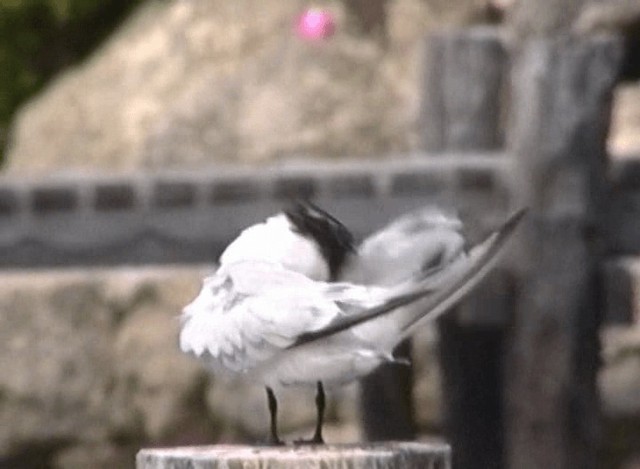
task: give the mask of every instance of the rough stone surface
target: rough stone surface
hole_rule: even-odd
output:
[[[4,272],[0,295],[0,463],[21,464],[34,463],[41,460],[60,461],[60,467],[82,467],[82,460],[94,458],[108,466],[120,453],[131,454],[130,446],[139,441],[178,441],[189,436],[183,431],[185,427],[202,433],[193,437],[202,441],[212,433],[207,433],[197,395],[205,377],[197,365],[177,351],[177,314],[181,307],[197,291],[204,268],[168,269],[124,269],[51,272],[47,271]]]
[[[603,408],[603,414],[606,432],[606,436],[603,454],[608,467],[620,467],[624,469],[632,469],[637,468],[640,461],[638,450],[640,446],[640,372],[640,324],[636,323],[633,327],[614,326],[606,328],[602,333],[604,365],[598,378]],[[640,300],[636,300],[638,307]]]
[[[292,32],[294,18],[305,5],[298,0],[198,0],[174,1],[148,3],[96,53],[83,64],[59,77],[38,97],[24,107],[16,119],[7,156],[9,172],[26,173],[97,168],[124,170],[135,168],[200,166],[226,160],[252,162],[299,154],[339,155],[378,154],[411,147],[418,100],[418,46],[426,32],[436,27],[466,23],[478,19],[485,7],[477,0],[399,0],[388,4],[386,39],[356,33],[341,2],[316,2],[335,10],[338,24],[337,33],[324,44],[309,44],[296,40]]]
[[[114,340],[115,376],[116,385],[113,390],[115,400],[112,415],[116,427],[126,434],[141,424],[142,433],[153,440],[171,438],[199,419],[194,409],[202,402],[197,393],[202,391],[204,381],[201,370],[194,361],[176,353],[177,335],[177,318],[166,315],[168,308],[159,308],[154,304],[149,304],[126,318]],[[170,305],[177,297],[173,297],[166,302],[159,300],[162,305]],[[174,304],[172,310],[179,311],[182,305]]]
[[[640,418],[640,370],[640,324],[633,327],[609,327],[603,333],[605,367],[600,374],[599,378],[603,401],[603,409],[606,416],[612,419],[635,416]]]
[[[422,37],[435,29],[485,21],[489,5],[507,12],[512,29],[522,35],[539,34],[571,25],[583,32],[624,29],[640,15],[636,0],[601,2],[577,0],[536,2],[505,0],[399,0],[387,3],[386,35],[366,35],[351,26],[354,20],[343,8],[343,2],[317,1],[337,12],[338,32],[326,43],[310,44],[297,40],[292,32],[294,17],[305,5],[299,0],[197,0],[172,2],[149,1],[85,63],[62,74],[19,112],[11,132],[7,157],[7,170],[16,174],[72,171],[93,168],[127,171],[140,168],[197,167],[230,160],[251,163],[304,154],[328,157],[382,154],[415,148],[419,143],[417,128],[420,97],[420,51]],[[629,125],[622,138],[635,140],[639,125]],[[620,99],[634,102],[626,93]]]
[[[631,276],[636,280],[632,284],[632,312],[629,325],[611,325],[604,328],[601,334],[603,365],[598,377],[598,381],[606,430],[604,457],[608,467],[619,467],[625,469],[636,469],[640,461],[638,450],[640,446],[640,376],[640,261],[628,259]]]
[[[2,291],[0,298],[0,390],[1,401],[0,412],[0,454],[6,454],[24,444],[35,444],[53,439],[60,445],[76,439],[105,439],[108,434],[109,388],[111,384],[110,374],[105,372],[111,368],[113,361],[110,343],[113,339],[116,320],[102,295],[99,283],[74,277],[60,281],[35,274],[20,276],[3,274]]]
[[[622,84],[617,87],[614,97],[614,108],[612,124],[609,140],[609,148],[613,155],[631,157],[640,155],[640,116],[640,84],[635,83]]]

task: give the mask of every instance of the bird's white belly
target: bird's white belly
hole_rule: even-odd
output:
[[[383,362],[388,361],[388,356],[374,350],[360,349],[325,343],[317,344],[312,344],[286,351],[263,366],[256,377],[265,384],[272,387],[285,386],[314,386],[319,380],[329,387],[347,384],[368,374]]]

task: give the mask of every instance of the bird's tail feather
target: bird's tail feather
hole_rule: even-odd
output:
[[[526,209],[522,209],[512,215],[500,229],[492,234],[483,242],[472,248],[458,272],[452,274],[452,278],[447,282],[448,286],[437,292],[417,308],[418,313],[408,318],[405,323],[400,326],[404,338],[412,333],[418,325],[435,319],[447,311],[473,289],[492,269],[499,259],[498,255],[519,224],[520,221],[526,213]],[[447,275],[446,271],[443,275]]]

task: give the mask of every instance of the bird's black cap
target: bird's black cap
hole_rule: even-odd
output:
[[[283,211],[299,234],[313,239],[319,247],[323,257],[328,263],[331,279],[335,280],[349,253],[355,251],[355,244],[353,235],[343,224],[330,214],[308,201],[297,201]]]

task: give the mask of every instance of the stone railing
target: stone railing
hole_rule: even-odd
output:
[[[295,199],[312,199],[340,218],[358,235],[363,235],[403,212],[431,203],[458,208],[483,226],[507,213],[509,193],[505,171],[508,162],[502,154],[464,155],[412,155],[373,161],[293,163],[256,169],[226,168],[195,172],[161,172],[118,176],[84,174],[17,181],[8,179],[0,180],[0,267],[29,267],[53,265],[98,265],[190,262],[214,262],[225,245],[244,227],[261,221]]]

